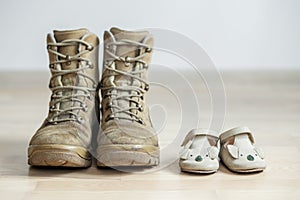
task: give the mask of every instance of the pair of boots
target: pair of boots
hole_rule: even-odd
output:
[[[41,126],[32,137],[28,149],[28,164],[34,166],[90,167],[92,160],[92,156],[96,157],[98,166],[153,166],[159,163],[159,149],[157,136],[152,126],[147,105],[145,101],[145,93],[150,89],[147,80],[147,73],[152,51],[153,39],[147,31],[133,32],[112,28],[104,33],[104,48],[102,77],[99,84],[98,52],[99,46],[99,40],[97,36],[85,29],[62,31],[55,31],[47,36],[47,47],[49,55],[49,66],[51,73],[49,88],[52,92],[49,107],[48,115]]]

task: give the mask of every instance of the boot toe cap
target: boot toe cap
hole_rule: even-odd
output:
[[[30,145],[36,145],[57,144],[70,145],[81,146],[86,146],[84,141],[80,136],[79,132],[76,128],[72,127],[64,127],[48,126],[38,130],[35,135],[31,138]]]

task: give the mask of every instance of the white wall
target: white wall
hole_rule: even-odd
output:
[[[167,28],[184,34],[199,43],[208,53],[219,69],[243,69],[250,68],[269,69],[294,68],[300,69],[300,0],[209,0],[205,1],[197,0],[106,0],[64,0],[53,0],[49,1],[37,0],[18,1],[14,0],[0,0],[0,25],[1,29],[0,46],[0,69],[5,70],[47,70],[47,60],[45,41],[46,34],[53,29],[63,29],[85,27],[96,33],[101,37],[104,30],[112,26],[116,26],[127,29],[138,29],[149,27]]]

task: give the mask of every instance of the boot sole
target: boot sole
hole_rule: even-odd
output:
[[[84,148],[79,146],[61,145],[30,145],[28,149],[28,164],[32,166],[65,167],[72,167],[85,168],[91,166],[92,162],[92,157],[88,151]]]
[[[97,148],[98,157],[97,158],[97,166],[100,167],[116,167],[121,166],[125,167],[132,166],[146,167],[157,166],[159,163],[159,148],[151,145],[105,145]]]

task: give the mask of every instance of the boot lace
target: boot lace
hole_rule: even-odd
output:
[[[53,87],[49,84],[49,87],[52,92],[50,104],[50,112],[54,112],[52,116],[48,121],[55,124],[66,121],[76,121],[82,124],[84,121],[82,117],[78,116],[78,111],[82,110],[87,111],[88,107],[87,106],[82,99],[86,98],[91,99],[91,92],[96,91],[96,82],[89,76],[83,73],[84,69],[93,68],[92,62],[88,59],[81,57],[83,55],[93,50],[93,46],[86,42],[82,40],[76,39],[71,39],[56,43],[49,43],[47,47],[49,53],[56,55],[59,59],[53,62],[50,62],[49,66],[53,77],[50,78],[50,82],[54,79],[65,75],[72,74],[86,78],[92,82],[93,88],[81,86],[64,86],[62,85]],[[86,46],[86,49],[74,55],[65,55],[57,51],[58,47],[72,46],[73,45],[79,46],[79,44]],[[55,66],[65,63],[70,66],[71,61],[78,61],[78,67],[75,69],[61,69]],[[67,108],[60,108],[60,104],[64,102],[74,102],[70,104]],[[75,102],[79,102],[79,106],[78,103],[75,107]],[[65,94],[69,91],[69,93]]]
[[[147,81],[139,77],[143,73],[147,71],[148,67],[147,63],[141,59],[147,54],[151,52],[151,48],[146,44],[130,40],[124,39],[122,40],[109,42],[106,44],[105,51],[110,57],[105,60],[104,65],[104,71],[106,70],[110,71],[103,76],[100,86],[105,95],[103,98],[109,98],[109,102],[104,109],[112,109],[111,114],[104,120],[107,121],[114,119],[121,119],[135,121],[144,124],[143,119],[138,116],[134,111],[143,112],[143,107],[137,99],[143,99],[144,93],[149,90],[149,85]],[[140,81],[140,86],[131,85],[119,86],[115,85],[112,81],[112,86],[103,86],[104,79],[109,79],[114,77],[116,75],[120,75],[124,76]],[[126,57],[116,55],[115,50],[122,45],[131,46],[135,46],[140,49],[140,54],[135,57],[124,56]],[[134,65],[136,66],[136,70],[128,72],[119,70],[115,68],[115,61],[123,62],[126,67],[129,67]],[[122,99],[128,101],[128,107],[121,107],[114,102]],[[141,53],[141,49],[145,49],[143,53]],[[127,91],[129,93],[124,94],[123,91]],[[127,115],[119,115],[122,113]],[[138,97],[135,100],[134,97]],[[111,50],[114,49],[114,51]]]

